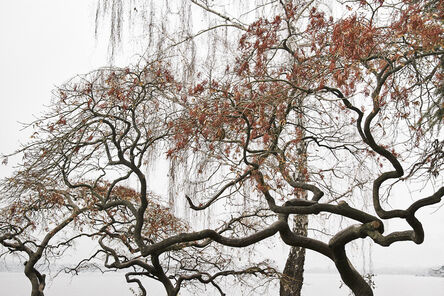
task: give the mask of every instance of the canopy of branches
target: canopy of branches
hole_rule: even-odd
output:
[[[103,68],[75,78],[58,88],[49,111],[30,125],[35,131],[30,142],[13,154],[24,157],[15,174],[1,182],[0,243],[11,252],[25,252],[29,258],[26,273],[38,295],[43,295],[44,277],[34,269],[41,257],[51,258],[71,245],[77,237],[88,236],[98,239],[98,252],[79,263],[78,268],[95,258],[103,259],[107,268],[128,270],[127,281],[138,284],[144,296],[147,292],[139,278],[145,276],[161,281],[169,295],[176,295],[186,283],[211,284],[224,296],[222,278],[232,274],[248,285],[248,278],[255,275],[265,282],[280,276],[272,262],[245,255],[240,261],[232,256],[233,248],[249,250],[277,234],[284,244],[312,249],[332,260],[346,285],[357,295],[373,295],[371,288],[348,260],[344,247],[354,240],[369,237],[377,244],[387,246],[400,241],[424,242],[424,229],[415,214],[420,208],[441,202],[444,190],[440,171],[444,162],[442,131],[443,24],[444,6],[443,1],[350,1],[330,7],[311,1],[271,1],[255,7],[255,19],[251,21],[251,12],[241,10],[238,16],[229,16],[208,1],[194,0],[192,5],[210,17],[213,25],[180,42],[171,37],[173,45],[155,44],[160,49],[135,66]],[[316,216],[325,213],[332,214],[348,221],[330,237],[300,236],[292,232],[288,217],[301,214]],[[191,73],[180,49],[210,32],[220,39],[214,46],[214,64]],[[431,196],[414,195],[412,204],[403,209],[387,209],[383,201],[390,199],[390,189],[399,182],[420,182],[433,189]],[[384,233],[384,223],[393,218],[404,219],[412,229]],[[170,164],[169,176],[147,173],[159,158]],[[152,193],[150,182],[170,181],[169,197]],[[233,53],[234,58],[217,59],[223,51]],[[176,204],[186,204],[185,215],[177,210]],[[207,222],[192,220],[201,212]],[[300,191],[308,192],[308,199],[299,198]],[[343,9],[340,18],[330,10]],[[309,166],[302,165],[305,158]]]

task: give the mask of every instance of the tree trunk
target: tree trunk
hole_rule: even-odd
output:
[[[334,257],[334,262],[343,282],[350,288],[355,296],[374,296],[373,291],[369,284],[365,280],[360,274],[353,266],[348,259],[345,250],[345,245],[333,250],[335,258]]]
[[[291,247],[280,282],[280,296],[300,296],[303,283],[303,277],[305,257],[305,248],[299,247]],[[294,223],[293,230],[295,234],[303,236],[307,236],[308,217],[305,215],[298,215],[294,217]]]
[[[305,258],[305,248],[292,246],[290,250],[283,272],[280,282],[280,296],[300,296],[303,283],[303,277]],[[309,179],[307,168],[307,151],[306,142],[303,140],[305,135],[304,130],[304,100],[302,96],[297,99],[297,106],[298,112],[295,121],[300,131],[298,134],[300,137],[297,150],[298,154],[298,181],[305,182]],[[292,231],[297,235],[307,237],[308,221],[308,215],[293,215],[293,227]],[[296,197],[302,199],[307,199],[307,191],[298,188],[296,192]]]
[[[34,266],[27,262],[30,262],[28,261],[26,262],[25,263],[25,274],[28,278],[30,280],[32,289],[31,290],[31,296],[44,296],[44,291],[46,283],[46,275],[43,274],[43,275],[38,272],[34,267]]]

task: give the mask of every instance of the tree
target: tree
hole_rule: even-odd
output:
[[[205,63],[211,76],[213,69],[217,68],[217,64],[225,65],[219,62],[230,58],[224,57],[223,50],[237,51],[238,41],[229,37],[228,31],[222,32],[219,28],[236,28],[239,32],[247,31],[247,23],[251,21],[252,12],[263,13],[271,9],[261,10],[262,4],[257,0],[252,7],[248,4],[230,1],[220,5],[225,11],[221,12],[216,10],[205,2],[195,1],[176,1],[179,3],[166,3],[164,7],[152,1],[144,1],[132,3],[127,7],[123,1],[116,0],[110,3],[99,1],[96,13],[96,32],[100,25],[99,19],[104,15],[110,15],[109,27],[110,35],[109,41],[111,58],[113,58],[116,50],[122,39],[122,35],[125,30],[122,24],[129,19],[133,30],[137,30],[133,23],[135,19],[142,19],[143,35],[149,40],[147,52],[152,48],[156,48],[168,38],[173,39],[173,46],[183,52],[182,57],[190,69],[181,80],[189,82],[193,79],[193,69],[197,68],[196,53],[200,49],[195,45],[197,37],[209,44],[207,52],[201,53],[205,57]],[[288,257],[286,265],[281,278],[281,295],[299,295],[302,287],[305,252],[304,248],[293,246]],[[287,19],[286,28],[293,34],[299,33],[298,22],[306,17],[311,3],[299,2],[297,6],[293,6],[295,17],[291,20]],[[294,230],[303,235],[307,234],[308,218],[304,215],[294,215]],[[276,1],[268,4],[272,10],[281,9],[287,5],[292,5],[292,1]],[[209,27],[193,31],[194,26],[202,27],[192,19],[192,13],[195,19],[208,18],[205,25]],[[181,28],[180,32],[170,30],[169,24],[176,24],[179,18]],[[306,144],[303,138],[299,143],[297,150],[305,151]],[[192,4],[201,9],[202,15],[195,17],[196,10],[193,10]],[[236,10],[237,16],[228,16],[226,9]],[[307,161],[306,157],[302,156],[297,160],[303,164]],[[300,111],[303,106],[303,98],[299,97]],[[304,122],[302,117],[297,117],[298,125]],[[293,57],[289,56],[289,65],[293,62]],[[170,197],[170,204],[174,204],[174,197]],[[219,49],[221,40],[223,42],[222,51]],[[301,197],[307,195],[305,191],[300,193]],[[301,178],[303,169],[299,166]],[[161,32],[158,36],[155,32],[156,30]],[[213,14],[216,20],[210,18]],[[153,40],[162,40],[154,43]],[[305,129],[301,125],[302,132]],[[304,156],[305,152],[299,154]]]
[[[176,93],[180,87],[160,61],[154,61],[139,69],[102,69],[69,82],[58,90],[52,110],[32,124],[36,129],[32,142],[19,150],[16,154],[23,154],[24,160],[15,176],[4,181],[3,199],[5,219],[1,243],[8,248],[14,247],[10,240],[19,242],[16,251],[25,251],[18,239],[23,231],[17,231],[13,221],[22,221],[23,215],[28,209],[22,200],[32,204],[33,214],[43,220],[48,215],[54,219],[46,223],[57,225],[55,229],[60,229],[76,218],[80,211],[76,204],[84,204],[84,215],[76,221],[75,232],[56,246],[47,243],[58,231],[44,229],[40,231],[50,233],[45,237],[46,243],[38,243],[38,238],[27,237],[27,243],[38,247],[39,256],[32,261],[34,266],[44,250],[53,250],[60,245],[66,246],[81,235],[97,238],[101,249],[90,257],[82,259],[71,271],[77,271],[94,259],[101,256],[105,262],[105,267],[113,269],[130,269],[126,275],[127,282],[138,284],[143,295],[147,293],[138,276],[147,276],[161,281],[169,295],[177,295],[184,282],[195,281],[212,284],[221,291],[216,281],[221,276],[266,275],[275,272],[265,262],[241,269],[234,267],[234,261],[207,241],[187,243],[187,238],[179,245],[169,246],[171,239],[191,229],[186,223],[175,217],[162,203],[162,199],[148,191],[145,169],[149,153],[166,146],[166,140],[172,136],[169,127],[181,112],[174,109],[173,105],[178,103]],[[249,213],[222,224],[218,229],[205,232],[215,236],[234,228],[253,214]],[[131,189],[124,183],[134,176],[140,190]],[[61,210],[73,213],[60,223],[56,218],[63,214]],[[33,295],[42,295],[44,286],[36,293],[33,286]],[[25,229],[35,224],[27,219]],[[32,188],[36,192],[35,196],[27,196]],[[18,233],[14,237],[9,229]],[[44,202],[57,203],[45,206]]]
[[[35,162],[26,164],[25,169],[17,171],[13,176],[2,182],[1,187],[2,202],[3,206],[0,212],[0,244],[6,248],[10,254],[22,254],[27,257],[24,263],[24,272],[31,284],[31,296],[43,296],[46,283],[46,275],[37,269],[38,264],[42,265],[42,261],[49,261],[56,260],[62,255],[71,239],[67,239],[61,234],[66,230],[67,226],[76,222],[89,208],[75,201],[83,198],[82,192],[75,190],[67,190],[59,186],[59,182],[46,175],[41,175],[33,168],[36,164]],[[45,156],[38,151],[37,161],[43,161]]]
[[[251,275],[261,275],[265,281],[278,274],[270,263],[259,258],[244,256],[239,264],[230,255],[234,248],[243,249],[257,246],[278,233],[282,243],[315,251],[332,260],[345,284],[357,295],[373,295],[371,288],[349,260],[344,247],[353,241],[368,237],[378,244],[387,247],[398,241],[424,242],[424,229],[415,215],[419,209],[440,202],[444,192],[440,171],[442,167],[441,121],[434,121],[429,129],[421,126],[441,82],[440,64],[444,51],[442,47],[442,4],[438,2],[410,2],[358,1],[345,4],[346,14],[336,19],[313,3],[283,3],[279,6],[263,6],[264,15],[247,26],[225,18],[234,28],[242,30],[235,64],[202,73],[189,80],[183,79],[181,59],[166,49],[137,67],[102,69],[74,80],[59,89],[51,112],[36,123],[38,140],[22,149],[26,160],[43,175],[58,176],[70,190],[86,190],[89,208],[94,210],[84,220],[97,236],[108,268],[133,269],[127,273],[127,281],[137,283],[145,295],[145,289],[138,276],[151,277],[161,281],[169,295],[176,295],[185,282],[211,284],[224,296],[221,278],[230,275],[246,278]],[[186,199],[189,209],[216,218],[206,224],[193,221],[186,223],[167,210],[167,198],[150,193],[146,167],[150,165],[150,153],[167,156],[183,173],[175,181],[180,183],[175,200]],[[318,215],[329,213],[348,221],[326,243],[324,238],[300,235],[292,230],[290,218],[296,215]],[[429,197],[418,197],[405,209],[385,210],[384,201],[391,197],[391,189],[401,182],[433,182],[435,190]],[[384,222],[395,218],[404,219],[412,229],[384,234]],[[192,1],[212,14],[221,16],[209,3]],[[300,31],[294,33],[289,23],[295,20]],[[133,177],[137,188],[129,188],[128,182]],[[372,198],[364,201],[367,186]],[[372,204],[372,210],[359,205],[366,202]],[[358,173],[350,172],[350,166],[359,168]],[[301,191],[309,192],[307,198],[301,198]],[[300,159],[308,158],[307,166]]]
[[[160,43],[165,48],[171,45],[179,49],[187,67],[182,68],[199,68],[200,64],[197,58],[199,49],[195,44],[203,40],[209,44],[208,51],[202,54],[206,64],[211,67],[208,71],[210,79],[221,62],[229,58],[222,52],[236,52],[238,45],[242,47],[242,53],[236,53],[237,57],[236,63],[253,68],[248,74],[251,78],[264,81],[283,78],[284,74],[301,75],[305,76],[304,82],[315,81],[313,85],[307,86],[302,84],[306,91],[322,88],[323,84],[332,79],[335,85],[341,86],[346,95],[352,97],[360,93],[366,95],[371,89],[362,86],[372,82],[360,76],[372,77],[361,71],[364,66],[370,71],[377,61],[400,61],[397,56],[412,50],[416,52],[418,44],[432,46],[434,36],[440,36],[441,28],[439,11],[443,8],[438,0],[414,4],[407,1],[397,4],[381,1],[357,1],[346,4],[336,3],[326,4],[320,1],[280,1],[239,3],[235,1],[218,2],[217,5],[206,1],[181,1],[167,4],[163,7],[148,1],[135,2],[126,8],[123,2],[117,0],[108,5],[99,1],[98,16],[108,13],[111,17],[111,47],[113,52],[121,37],[125,17],[133,20],[139,17],[143,20],[142,28],[146,28],[149,42],[148,48],[156,48]],[[436,120],[441,121],[440,101],[432,99],[427,103],[430,109],[421,109],[422,119],[417,122],[418,126],[422,125],[424,120],[432,124]],[[297,266],[289,261],[292,271],[285,269],[283,279],[294,279],[296,284],[292,289],[296,291],[302,280],[303,259]],[[256,39],[246,45],[238,42],[234,36],[244,33],[250,29],[256,29]],[[377,36],[381,41],[383,29],[385,25],[385,34],[390,36],[389,27],[400,36],[383,40],[386,46],[375,47]],[[191,20],[192,16],[197,19],[205,18],[208,26],[203,28]],[[438,141],[434,146],[439,148],[428,148],[436,159],[441,146]],[[284,79],[297,86],[301,86],[301,81],[288,76]],[[281,20],[278,27],[270,28],[274,15]],[[177,31],[167,25],[180,23],[181,30]],[[412,14],[422,20],[413,20],[406,16],[406,11]],[[195,78],[189,72],[183,80],[189,82]],[[370,181],[362,178],[356,183],[360,186]],[[300,253],[302,257],[303,247],[299,252],[293,246],[292,254]],[[265,57],[264,52],[273,52],[272,58]],[[355,43],[347,41],[356,36],[359,40]],[[299,145],[305,147],[305,134]],[[427,27],[425,31],[419,33],[425,22]],[[288,95],[294,95],[294,88],[290,88]],[[259,73],[265,64],[268,71]],[[330,11],[342,11],[347,12],[342,15]],[[392,87],[396,92],[400,92],[400,86]],[[300,221],[294,224],[306,225],[305,221]],[[282,70],[281,75],[276,71],[280,66]],[[329,13],[337,19],[328,19]],[[365,33],[356,35],[361,28]],[[253,35],[247,32],[242,38]],[[269,73],[274,66],[276,73]],[[255,61],[246,63],[255,56]],[[312,69],[314,65],[319,66],[317,70]],[[161,40],[158,44],[151,40]],[[404,109],[403,116],[408,116]],[[300,278],[293,278],[297,273]],[[356,162],[358,170],[360,163]],[[306,231],[301,229],[301,235]],[[277,48],[270,48],[272,44]],[[361,104],[368,108],[368,104]]]

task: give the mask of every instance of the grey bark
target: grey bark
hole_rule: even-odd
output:
[[[280,296],[300,296],[304,278],[303,278],[305,258],[305,248],[301,247],[291,247],[280,282]],[[307,215],[298,215],[294,217],[294,223],[293,232],[298,235],[307,236],[308,219]]]
[[[303,278],[305,258],[305,248],[301,247],[293,246],[290,250],[280,281],[280,296],[300,296],[303,284]],[[302,131],[302,138],[298,144],[299,169],[297,178],[299,182],[304,182],[308,179],[307,172],[303,172],[307,167],[307,154],[306,143],[303,139],[304,135],[303,128],[305,124],[303,117],[296,113],[296,123]],[[295,215],[293,218],[293,227],[292,231],[297,235],[307,237],[308,221],[308,215]],[[303,112],[304,102],[303,97],[297,98],[297,108],[303,116]],[[307,199],[307,191],[297,188],[299,190],[296,197],[303,199]]]

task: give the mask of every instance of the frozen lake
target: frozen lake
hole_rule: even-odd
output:
[[[52,284],[48,286],[45,295],[48,296],[58,296],[62,295],[67,296],[89,295],[100,296],[133,296],[134,294],[130,291],[130,287],[124,280],[123,274],[113,273],[103,275],[99,273],[85,273],[81,275],[73,278],[65,275],[58,277]],[[430,277],[424,277],[409,275],[379,275],[375,277],[376,285],[375,296],[392,295],[415,296],[417,295],[438,296],[443,296],[444,286],[444,278]],[[316,296],[320,295],[339,296],[349,296],[348,288],[340,288],[340,277],[334,274],[310,273],[306,273],[303,291],[303,296]],[[0,296],[25,296],[30,295],[29,290],[30,285],[22,273],[10,273],[0,272]],[[150,284],[151,292],[147,295],[160,296],[165,295],[162,290],[162,287],[157,283]],[[277,291],[274,295],[278,295]]]

